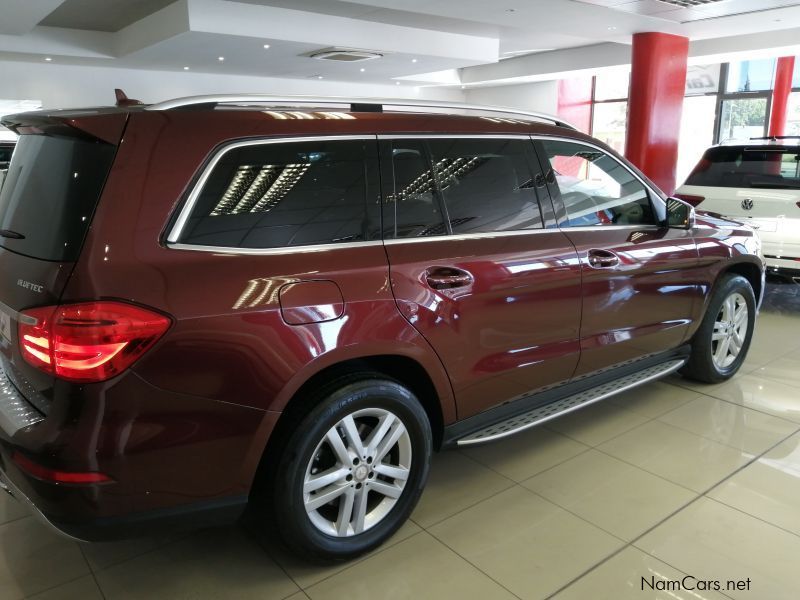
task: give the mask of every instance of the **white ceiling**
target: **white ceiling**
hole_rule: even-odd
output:
[[[200,72],[377,83],[397,81],[404,85],[425,85],[435,81],[473,84],[506,83],[619,63],[634,32],[660,31],[689,37],[706,56],[724,53],[713,44],[726,48],[739,37],[762,34],[744,49],[766,49],[776,37],[800,39],[800,0],[718,0],[687,9],[662,0],[393,0],[27,0],[4,0],[0,25],[0,60],[48,62],[52,64],[84,64],[183,72],[185,67]],[[311,59],[303,55],[333,45],[381,52],[384,58],[360,63],[333,63]],[[573,50],[589,46],[599,50]]]

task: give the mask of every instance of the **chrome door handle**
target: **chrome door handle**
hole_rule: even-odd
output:
[[[588,252],[588,262],[590,267],[598,269],[608,268],[612,268],[620,264],[620,258],[614,253],[610,251],[601,249],[590,249]]]
[[[431,288],[437,290],[449,289],[467,286],[473,283],[474,279],[471,274],[463,270],[450,267],[436,267],[427,270],[425,276],[426,281]]]

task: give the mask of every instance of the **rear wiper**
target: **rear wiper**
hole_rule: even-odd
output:
[[[15,239],[25,239],[24,235],[14,231],[4,229],[0,229],[0,237]]]

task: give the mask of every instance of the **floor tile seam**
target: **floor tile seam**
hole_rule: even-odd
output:
[[[432,532],[425,530],[427,534],[447,548],[450,551],[463,560],[473,568],[482,574],[490,580],[499,586],[515,598],[519,600],[524,600],[505,586],[488,573],[475,564]]]
[[[710,490],[703,494],[708,500],[724,506],[779,530],[789,534],[800,539],[800,533],[789,530],[782,526],[767,520],[729,503],[708,495],[714,490]]]
[[[800,422],[794,421],[759,409],[744,405],[729,399],[724,398],[720,398],[711,394],[703,393],[701,391],[701,395],[706,397],[725,402],[750,410],[794,424],[800,425]],[[770,380],[771,383],[777,383],[771,380]],[[797,390],[800,395],[800,388]]]
[[[584,447],[578,454],[568,457],[522,480],[524,481],[536,475],[543,473],[556,467],[592,449],[592,447],[562,434],[548,429],[552,433],[566,437],[571,441],[579,443],[580,445]],[[476,458],[474,460],[483,466],[488,468],[494,472],[507,478],[517,484],[521,483],[503,474],[488,464],[483,462]]]
[[[734,446],[695,432],[674,424],[663,421],[659,419],[654,419],[659,423],[698,437],[704,440],[712,442],[730,449],[736,450],[742,453],[746,451],[743,448]],[[780,443],[788,439],[796,434],[800,431],[800,424],[780,419],[795,426],[794,430],[786,436],[781,439]],[[762,452],[748,452],[746,453],[755,456],[760,456],[765,452],[761,451]],[[771,449],[775,446],[770,446],[767,450]]]
[[[508,480],[509,485],[500,490],[497,491],[460,509],[455,512],[432,523],[424,525],[413,519],[413,514],[410,519],[418,526],[424,530],[426,530],[439,524],[480,504],[493,498],[502,493],[507,491],[512,488],[519,485],[519,483],[512,480]]]
[[[106,599],[106,594],[102,588],[90,561],[89,560],[81,543],[75,542],[86,564],[90,574],[101,597],[104,600]]]
[[[627,540],[597,524],[575,512],[570,508],[563,506],[535,491],[520,484],[522,488],[538,497],[542,500],[564,511],[597,529],[613,537],[624,544],[627,543]]]
[[[71,584],[91,574],[89,573],[83,574],[53,586],[48,587],[29,595],[24,595],[13,598],[8,600],[20,600],[34,598],[38,595],[46,593]]]
[[[299,591],[304,592],[304,588],[300,584],[287,570],[276,557],[272,555],[262,543],[260,539],[257,536],[254,540],[256,545],[298,589],[294,591],[285,598],[287,598]]]
[[[451,450],[446,450],[443,452],[449,452],[453,451],[458,453],[460,455],[476,465],[487,469],[491,471],[495,474],[513,483],[517,483],[514,479],[494,469],[490,466],[471,456],[458,447]],[[479,443],[469,447],[477,448],[483,445]],[[498,443],[502,443],[502,440],[495,442],[489,442],[486,444]]]
[[[588,446],[592,449],[596,449],[600,446],[633,431],[638,428],[644,426],[653,421],[658,419],[658,417],[651,417],[637,413],[633,413],[646,420],[601,442],[595,445],[590,445],[573,437],[566,433],[551,429],[550,431],[554,432],[569,438],[571,440]],[[622,409],[628,412],[635,412],[626,409]]]
[[[727,447],[742,452],[746,452],[749,454],[757,454],[757,452],[747,452],[744,448],[735,446],[729,443],[724,442],[688,429],[679,425],[657,419],[659,423],[673,427],[687,433],[689,433],[701,438]],[[779,419],[789,424],[793,425],[795,429],[784,439],[787,439],[800,431],[800,424],[770,415],[766,415],[774,418]],[[740,405],[736,405],[742,408],[747,408]]]
[[[27,514],[0,523],[0,528],[1,528],[6,525],[16,522],[29,517],[33,517],[34,515],[27,513]]]
[[[348,571],[366,561],[381,554],[398,545],[406,542],[422,534],[427,533],[426,529],[420,528],[420,530],[403,539],[389,545],[380,546],[366,554],[359,557],[346,565],[342,569],[328,575],[319,580],[304,587],[298,582],[292,579],[308,597],[307,589],[308,590]],[[276,563],[279,561],[273,559]]]

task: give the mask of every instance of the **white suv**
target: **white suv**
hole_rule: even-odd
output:
[[[705,211],[720,214],[748,224],[759,232],[767,265],[767,273],[800,283],[800,137],[773,137],[725,144],[709,148],[684,184],[677,191],[675,196]]]

